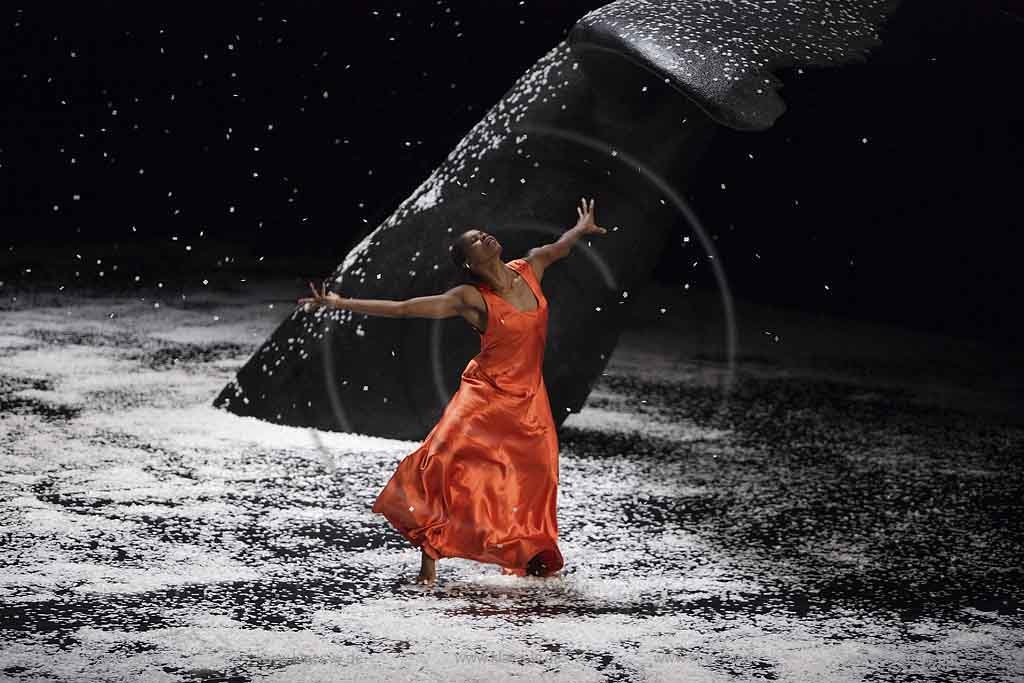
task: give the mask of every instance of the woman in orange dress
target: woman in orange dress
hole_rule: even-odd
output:
[[[460,314],[480,335],[481,351],[469,361],[461,376],[461,383],[437,424],[415,451],[403,459],[371,508],[383,516],[412,544],[421,548],[421,568],[416,583],[433,583],[436,579],[436,561],[444,557],[459,557],[500,565],[504,574],[546,576],[556,575],[565,563],[557,543],[558,441],[542,373],[549,307],[539,284],[546,266],[568,254],[576,240],[584,235],[608,232],[594,223],[593,199],[581,200],[578,223],[554,243],[530,250],[526,258],[502,262],[500,243],[489,233],[476,229],[466,230],[449,248],[456,266],[475,276],[473,283],[459,285],[442,294],[394,302],[376,302],[376,306],[394,304],[393,314],[408,317],[445,318]],[[319,293],[313,287],[315,298],[304,300],[367,312],[389,313],[358,306],[360,301]]]

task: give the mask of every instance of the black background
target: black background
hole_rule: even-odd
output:
[[[278,274],[323,275],[413,191],[523,72],[567,34],[574,22],[601,2],[381,2],[371,3],[275,3],[180,6],[144,3],[29,5],[0,13],[5,58],[0,166],[4,250],[0,275],[7,288],[62,285],[68,293],[96,287],[141,287],[169,273],[219,282],[225,269],[271,264]],[[1016,346],[1020,338],[1020,197],[1024,123],[1019,104],[1024,26],[1017,2],[906,1],[880,33],[882,43],[865,62],[834,69],[782,70],[787,111],[766,133],[720,131],[685,195],[712,234],[735,296],[833,315],[882,321]],[[659,282],[711,289],[716,285],[698,244],[683,224],[654,275]],[[566,197],[565,228],[575,221],[575,197]]]

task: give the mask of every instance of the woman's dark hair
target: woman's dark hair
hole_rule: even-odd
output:
[[[449,247],[449,253],[456,270],[456,274],[454,277],[455,284],[479,284],[483,282],[480,277],[466,266],[466,255],[464,250],[464,246],[466,238],[467,230],[453,240]]]

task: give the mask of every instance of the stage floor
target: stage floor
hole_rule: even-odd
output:
[[[996,352],[888,329],[737,305],[739,348],[730,391],[721,389],[730,374],[717,324],[651,326],[628,331],[581,413],[571,415],[560,430],[559,528],[566,569],[556,579],[501,577],[499,567],[450,558],[439,561],[436,586],[412,586],[420,555],[369,508],[397,464],[418,443],[268,424],[212,408],[212,400],[306,291],[278,281],[238,293],[198,292],[186,298],[63,296],[57,303],[6,299],[0,321],[0,678],[7,680],[373,680],[415,675],[418,680],[501,679],[585,681],[612,680],[1006,680],[1024,677],[1021,631],[1024,425],[1011,388],[1021,367]]]

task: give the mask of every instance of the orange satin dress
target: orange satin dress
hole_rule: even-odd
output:
[[[529,261],[516,259],[506,264],[524,277],[538,301],[536,310],[520,311],[485,284],[477,285],[489,309],[487,328],[481,335],[481,349],[462,372],[460,385],[440,419],[417,449],[403,459],[371,509],[383,515],[405,538],[434,558],[459,557],[502,566],[503,573],[523,576],[529,573],[547,577],[561,569],[564,561],[557,543],[558,441],[542,372],[549,308]]]

